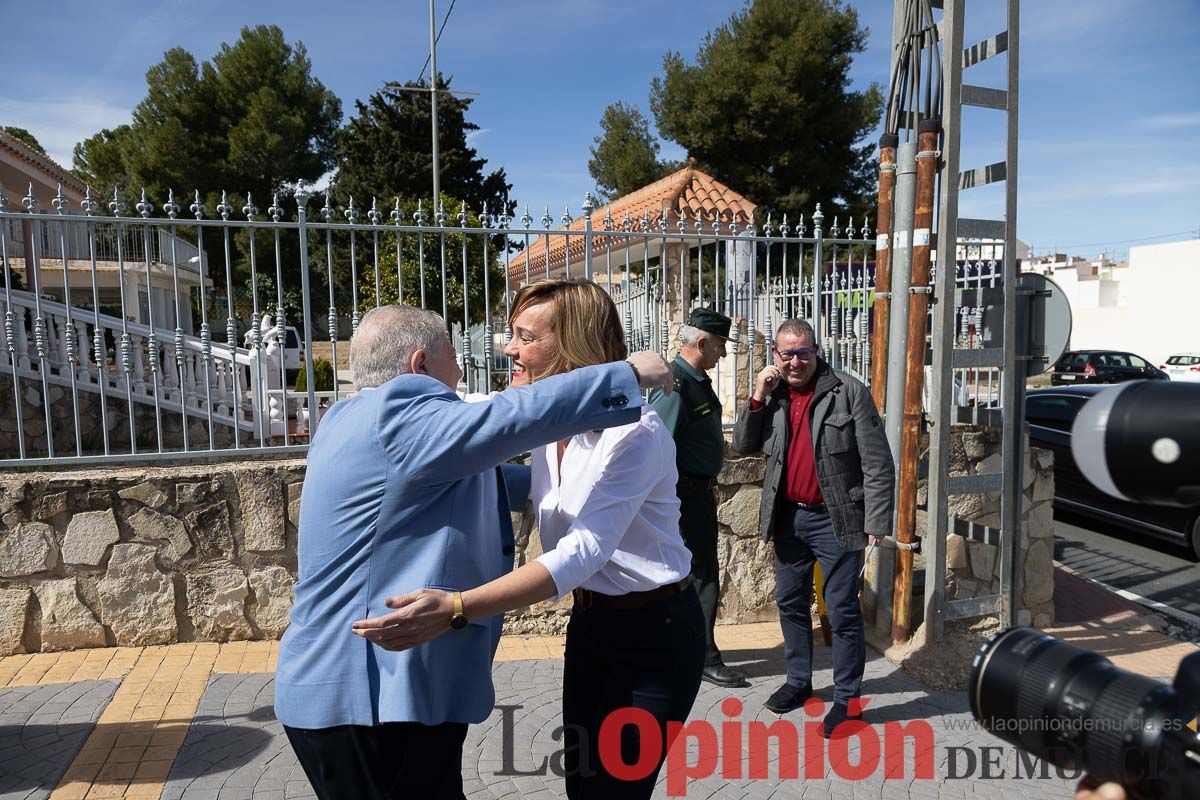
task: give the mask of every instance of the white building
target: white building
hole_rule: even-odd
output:
[[[1131,248],[1129,262],[1112,263],[1102,258],[1093,260],[1076,259],[1060,254],[1027,261],[1024,269],[1047,275],[1064,290],[1072,308],[1073,322],[1070,349],[1113,349],[1133,352],[1159,365],[1174,352],[1200,350],[1200,316],[1196,307],[1200,294],[1200,243],[1199,239]]]

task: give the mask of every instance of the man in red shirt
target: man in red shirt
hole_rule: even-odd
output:
[[[825,737],[833,736],[842,722],[859,718],[857,705],[865,663],[865,643],[859,593],[863,554],[869,539],[885,536],[891,531],[894,482],[894,466],[878,412],[866,387],[852,376],[831,368],[819,355],[814,329],[805,320],[786,320],[776,332],[773,362],[758,373],[752,398],[739,414],[734,428],[733,449],[746,454],[764,452],[768,460],[760,510],[760,531],[765,540],[774,541],[776,586],[788,680],[766,701],[766,708],[780,714],[795,710],[812,694],[812,644],[811,603],[814,563],[820,562],[825,579],[825,599],[833,634],[834,703],[824,722]]]

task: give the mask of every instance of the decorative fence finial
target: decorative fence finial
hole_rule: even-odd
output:
[[[328,187],[324,193],[324,204],[321,210],[322,216],[327,224],[331,224],[334,220],[335,210],[332,204],[330,191]]]
[[[252,194],[248,192],[246,204],[242,207],[242,213],[248,220],[253,221],[254,218],[259,212],[258,208],[253,205]]]
[[[294,192],[294,196],[299,210],[306,210],[306,206],[311,196],[311,192],[308,190],[304,181],[298,181]]]

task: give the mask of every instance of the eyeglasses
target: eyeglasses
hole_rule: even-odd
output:
[[[777,356],[785,362],[789,362],[796,358],[805,363],[811,361],[815,354],[815,350],[811,348],[807,348],[782,351],[777,348],[773,348]]]

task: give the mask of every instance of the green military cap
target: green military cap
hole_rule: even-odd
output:
[[[708,334],[728,339],[732,320],[726,316],[708,308],[699,307],[693,309],[687,324]]]

